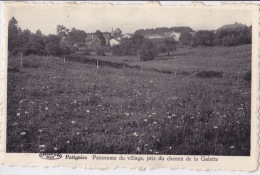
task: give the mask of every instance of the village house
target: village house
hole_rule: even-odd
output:
[[[181,33],[176,32],[172,31],[170,32],[168,32],[164,34],[164,37],[167,38],[172,38],[176,41],[180,41],[179,40]]]

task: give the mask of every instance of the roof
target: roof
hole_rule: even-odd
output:
[[[149,39],[154,38],[164,38],[164,37],[158,34],[148,34],[143,36],[146,38],[151,38]]]
[[[172,31],[170,32],[165,33],[165,35],[163,36],[168,37],[177,37],[181,35],[182,34],[174,31]]]
[[[94,39],[98,39],[97,35],[95,34],[88,34],[86,38],[85,37],[85,41],[89,42],[90,41]]]
[[[235,22],[234,24],[230,24],[224,25],[217,30],[233,29],[240,28],[242,27],[245,27],[246,25],[239,23]]]

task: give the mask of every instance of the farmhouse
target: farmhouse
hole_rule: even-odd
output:
[[[144,35],[145,38],[152,39],[163,39],[164,37],[164,36],[157,34],[148,34]]]
[[[181,33],[176,32],[172,31],[170,32],[168,32],[164,34],[164,37],[167,38],[173,38],[174,40],[179,41],[179,40]]]
[[[132,38],[132,35],[128,33],[124,34],[123,34],[122,38],[126,38],[127,39]]]
[[[85,46],[89,48],[90,49],[95,49],[101,46],[101,41],[96,34],[88,34],[86,38],[85,39]]]
[[[110,46],[120,45],[119,44],[121,43],[119,41],[113,38],[109,41]]]

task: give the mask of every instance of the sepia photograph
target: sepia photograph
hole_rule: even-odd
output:
[[[251,146],[252,62],[252,29],[253,11],[249,8],[207,8],[203,7],[191,8],[173,8],[162,7],[155,10],[138,6],[116,6],[111,5],[73,6],[58,5],[48,6],[48,12],[44,4],[34,5],[30,4],[20,8],[9,6],[6,13],[7,37],[7,105],[6,128],[6,153],[13,153],[113,154],[146,155],[181,155],[250,156]]]

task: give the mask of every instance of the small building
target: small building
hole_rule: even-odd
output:
[[[90,49],[95,49],[101,46],[101,41],[96,34],[88,34],[86,38],[85,39],[85,46],[89,48]]]
[[[119,44],[121,43],[119,41],[113,38],[109,41],[110,46],[120,45]]]
[[[165,33],[164,37],[167,38],[172,38],[177,41],[179,41],[179,40],[181,33],[176,32],[172,31],[173,32],[169,32]]]
[[[152,39],[163,39],[164,37],[164,36],[157,34],[148,34],[144,35],[145,38]]]
[[[131,34],[125,33],[127,34],[123,34],[122,38],[123,38],[127,39],[132,38]]]

